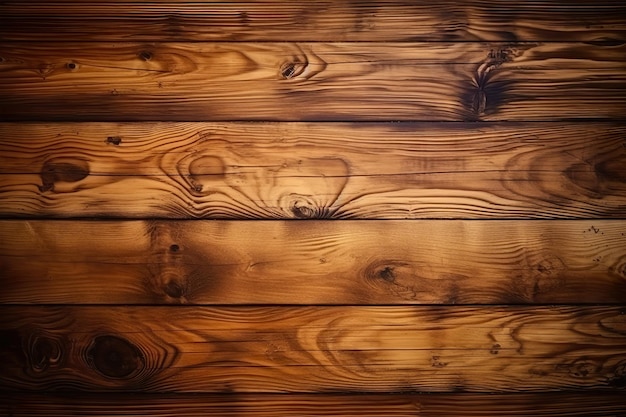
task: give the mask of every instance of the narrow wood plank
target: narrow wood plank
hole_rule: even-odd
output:
[[[88,393],[70,394],[0,393],[0,413],[14,417],[55,417],[71,415],[109,417],[124,415],[141,416],[165,416],[196,417],[205,416],[244,417],[305,417],[332,416],[355,417],[448,417],[504,416],[531,417],[543,416],[564,417],[614,417],[626,414],[626,404],[623,399],[623,393],[615,392],[569,393],[550,392],[544,393],[480,394],[457,393],[453,394],[293,394],[252,394],[248,393],[226,394],[92,394]]]
[[[623,221],[588,221],[400,221],[218,222],[134,221],[112,222],[71,221],[0,221],[0,270],[2,274],[1,303],[196,304],[474,304],[523,303],[626,303],[626,229]]]
[[[281,1],[147,1],[92,1],[87,4],[81,1],[1,1],[0,8],[3,23],[0,27],[0,40],[42,40],[137,41],[216,41],[465,41],[587,41],[626,40],[626,7],[622,1],[611,0],[595,1],[523,1],[513,4],[505,0],[472,0],[462,2],[447,0],[437,2],[388,0],[384,1]]]
[[[3,343],[0,350],[4,359],[0,365],[0,388],[5,389],[34,390],[59,390],[217,392],[317,392],[340,391],[383,392],[394,391],[535,391],[577,389],[623,389],[626,376],[626,309],[617,307],[500,307],[482,308],[456,307],[242,307],[236,308],[176,307],[21,307],[1,307],[0,324]]]
[[[90,121],[151,120],[174,121],[269,120],[314,120],[546,120],[582,118],[623,118],[626,113],[626,45],[596,45],[576,43],[362,43],[94,43],[58,43],[5,43],[0,49],[0,112],[5,120],[57,120]]]
[[[0,215],[24,217],[130,217],[252,219],[327,218],[344,219],[491,218],[626,218],[626,125],[618,123],[592,123],[578,124],[566,123],[232,123],[115,123],[0,124]]]

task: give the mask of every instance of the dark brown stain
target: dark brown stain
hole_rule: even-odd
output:
[[[60,182],[77,182],[87,177],[90,174],[88,162],[78,159],[58,158],[54,158],[45,162],[40,173],[42,184],[39,188],[41,192],[50,191],[54,191],[55,183]]]
[[[390,266],[387,266],[380,270],[378,274],[379,277],[388,282],[394,282],[395,280],[395,276],[394,271],[393,273],[394,268]]]
[[[490,351],[491,354],[495,355],[499,354],[500,348],[501,350],[501,345],[498,343],[494,343],[491,348]]]
[[[448,364],[447,362],[443,362],[440,360],[440,356],[434,355],[431,358],[431,366],[435,368],[443,368],[447,366]]]
[[[88,363],[97,371],[102,375],[108,378],[117,379],[128,378],[142,370],[145,365],[145,360],[140,350],[133,344],[127,340],[117,336],[109,335],[95,337],[87,353]]]
[[[105,142],[108,144],[113,144],[111,145],[119,146],[122,142],[122,138],[118,136],[108,136]]]

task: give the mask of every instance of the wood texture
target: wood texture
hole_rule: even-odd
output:
[[[460,307],[232,307],[225,308],[187,307],[21,307],[1,307],[0,323],[4,343],[0,348],[4,359],[0,366],[0,386],[4,389],[42,390],[80,389],[110,391],[243,392],[414,391],[536,391],[574,389],[623,389],[626,376],[626,309],[617,307],[502,307],[482,308]]]
[[[24,393],[0,394],[0,414],[16,417],[55,417],[71,415],[109,417],[127,415],[198,417],[205,416],[244,417],[294,417],[340,416],[345,417],[444,417],[509,416],[526,417],[547,416],[570,417],[620,417],[626,414],[626,406],[622,393],[613,392],[571,393],[552,392],[535,394],[355,394],[252,394],[242,393],[221,395],[173,394],[142,395],[136,394],[108,394],[104,395],[84,394],[79,396],[68,394],[42,394]]]
[[[481,41],[624,41],[626,37],[626,6],[619,0],[587,1],[523,1],[514,3],[504,0],[439,1],[434,3],[411,1],[303,1],[231,1],[227,2],[205,1],[91,1],[87,4],[81,1],[1,1],[0,8],[3,23],[0,27],[0,40],[19,40],[110,41],[162,41],[167,40],[216,41]]]
[[[626,218],[626,125],[622,123],[445,123],[80,123],[32,124],[0,123],[0,215],[23,217],[193,218],[222,219],[313,219],[526,218]]]
[[[490,120],[623,119],[626,109],[626,44],[602,45],[575,43],[220,43],[69,43],[40,43],[4,43],[0,49],[0,112],[5,120],[63,120],[82,121],[159,120],[163,121],[296,120],[424,120],[429,121]]]
[[[623,221],[497,221],[394,221],[222,222],[128,221],[104,222],[80,221],[0,221],[0,270],[2,274],[0,303],[147,304],[445,304],[626,303],[626,228]]]

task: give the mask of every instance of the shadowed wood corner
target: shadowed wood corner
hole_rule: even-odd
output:
[[[626,416],[626,5],[621,1],[438,1],[231,1],[4,1],[0,6],[0,415],[13,416],[391,416]]]

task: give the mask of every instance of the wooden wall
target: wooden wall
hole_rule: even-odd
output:
[[[0,414],[9,416],[115,415],[334,416],[626,416],[626,352],[626,5],[622,0],[355,1],[51,1],[1,0],[0,15]]]

